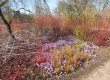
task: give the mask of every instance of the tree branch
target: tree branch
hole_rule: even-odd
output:
[[[12,18],[9,22],[10,26],[12,22],[16,15],[16,14],[20,12],[21,9],[22,11],[22,9],[29,12],[29,13],[33,13],[29,10],[24,9],[26,8],[21,8],[16,11],[12,10],[12,11],[14,14]]]
[[[9,0],[5,0],[0,2],[0,7],[1,7],[6,4]]]
[[[9,32],[12,37],[13,40],[15,40],[15,36],[14,36],[10,25],[7,21],[2,12],[1,7],[0,8],[0,16],[4,23],[6,25]]]

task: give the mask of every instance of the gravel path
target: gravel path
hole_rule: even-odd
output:
[[[90,71],[85,74],[84,75],[84,76],[77,80],[110,80],[110,47],[103,47],[105,48],[101,48],[100,51],[99,57],[96,61],[94,65],[93,63],[89,69]],[[91,69],[92,67],[92,71]]]
[[[106,62],[106,64],[105,62],[103,66],[101,66],[89,74],[86,78],[82,78],[82,80],[110,80],[110,60]]]

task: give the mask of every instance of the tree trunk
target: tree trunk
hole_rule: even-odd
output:
[[[8,31],[12,38],[12,40],[15,40],[15,36],[14,36],[12,31],[11,26],[6,19],[3,14],[1,8],[0,9],[0,16],[4,23],[7,27]]]

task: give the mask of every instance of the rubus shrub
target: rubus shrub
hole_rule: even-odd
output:
[[[14,54],[13,56],[9,56],[11,57],[7,59],[8,60],[4,62],[0,61],[0,79],[7,80],[26,80],[30,79],[28,80],[32,80],[39,79],[37,80],[43,79],[47,76],[45,72],[42,67],[40,67],[38,66],[42,63],[47,63],[51,62],[48,60],[51,59],[51,56],[48,55],[50,54],[46,52],[44,53],[39,50],[38,49],[38,48],[36,48],[37,50],[36,51],[38,50],[38,52],[32,51],[33,52],[28,53]],[[44,75],[45,73],[45,77]]]

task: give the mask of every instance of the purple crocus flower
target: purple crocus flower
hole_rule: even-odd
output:
[[[68,43],[76,43],[75,37],[73,36],[68,36],[66,40]]]
[[[64,40],[59,40],[55,43],[58,45],[62,45],[66,44],[66,41]]]

